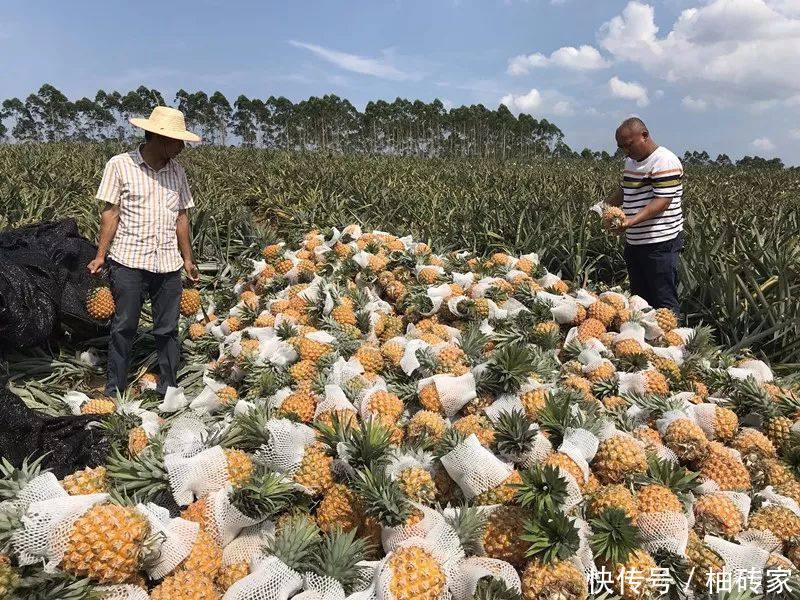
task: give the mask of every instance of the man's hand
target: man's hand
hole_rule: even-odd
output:
[[[105,257],[99,256],[92,260],[87,266],[88,271],[93,275],[98,273],[102,270],[105,265]]]
[[[616,234],[623,235],[628,228],[632,225],[631,221],[626,217],[614,230]]]
[[[199,271],[197,267],[192,260],[184,260],[184,268],[187,274],[189,280],[193,283],[199,282]]]

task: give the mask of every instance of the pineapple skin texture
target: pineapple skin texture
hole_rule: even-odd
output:
[[[446,578],[442,568],[429,552],[416,546],[408,546],[396,550],[389,559],[388,563],[392,573],[389,588],[395,600],[436,600],[444,589],[446,584]]]

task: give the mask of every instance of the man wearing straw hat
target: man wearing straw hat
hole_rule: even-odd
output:
[[[193,261],[187,210],[194,206],[185,171],[174,159],[184,149],[184,142],[200,142],[200,137],[186,130],[184,114],[173,108],[157,106],[148,118],[130,118],[129,122],[145,131],[145,142],[135,150],[114,156],[107,162],[96,197],[104,203],[97,254],[87,267],[92,274],[98,273],[107,264],[116,309],[109,338],[106,395],[113,397],[126,389],[133,340],[137,332],[141,309],[145,296],[151,299],[153,326],[160,376],[157,392],[163,395],[168,386],[175,386],[179,356],[178,330],[182,266],[192,282],[199,280],[198,270]]]

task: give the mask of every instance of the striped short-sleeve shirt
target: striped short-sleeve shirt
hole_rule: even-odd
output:
[[[670,240],[678,236],[683,229],[682,198],[683,167],[677,156],[664,147],[658,147],[652,154],[642,161],[636,161],[628,157],[625,162],[622,185],[624,195],[622,208],[629,219],[635,216],[639,211],[656,198],[670,198],[670,203],[664,211],[655,217],[626,229],[626,240],[628,244],[637,245],[656,243]]]
[[[124,266],[160,273],[179,270],[183,264],[177,241],[176,224],[178,212],[194,206],[185,171],[173,158],[161,170],[156,171],[147,164],[138,149],[114,156],[107,162],[96,198],[119,206],[119,223],[109,251],[109,257]]]

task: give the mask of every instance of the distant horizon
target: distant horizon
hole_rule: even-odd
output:
[[[779,157],[789,166],[800,163],[800,3],[793,0],[610,0],[598,4],[581,0],[433,0],[407,0],[299,3],[241,1],[232,7],[217,0],[179,1],[166,5],[145,0],[133,11],[125,4],[82,3],[76,6],[47,0],[37,3],[9,0],[0,9],[0,65],[5,75],[0,98],[25,97],[47,81],[73,100],[85,96],[92,98],[98,89],[126,91],[141,84],[161,91],[170,106],[178,89],[223,92],[231,103],[241,93],[251,97],[283,96],[294,102],[329,93],[345,98],[361,111],[370,99],[440,99],[446,107],[481,104],[494,111],[502,102],[512,111],[555,122],[571,148],[614,152],[613,130],[622,119],[634,113],[645,120],[657,142],[675,151],[704,150],[712,155]],[[158,22],[138,22],[143,14],[158,14]]]

